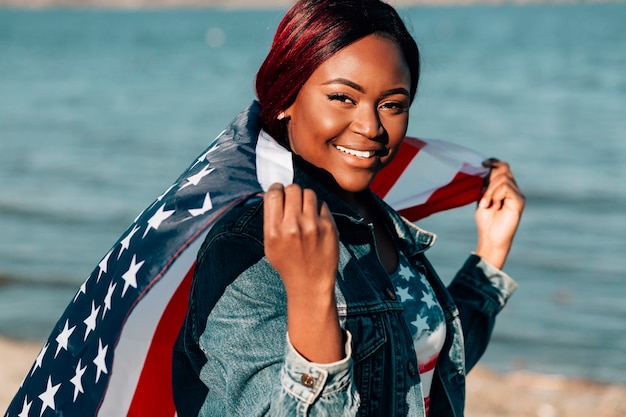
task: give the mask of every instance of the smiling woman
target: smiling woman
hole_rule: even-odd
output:
[[[304,84],[294,102],[282,113],[287,124],[288,145],[294,154],[329,174],[333,179],[326,184],[340,198],[373,224],[378,237],[377,242],[378,255],[389,273],[397,268],[397,257],[393,242],[381,221],[373,221],[377,215],[363,196],[377,173],[394,158],[406,133],[410,100],[411,74],[401,51],[395,42],[385,37],[374,34],[365,37],[342,49],[318,67]]]
[[[199,251],[186,318],[178,338],[173,359],[174,393],[178,416],[296,416],[447,416],[464,414],[464,374],[474,366],[488,344],[496,316],[516,286],[502,270],[525,203],[506,162],[488,161],[490,181],[477,212],[478,246],[447,289],[423,254],[435,238],[408,222],[371,192],[370,185],[378,173],[396,157],[407,130],[409,109],[417,90],[420,64],[417,46],[393,7],[376,0],[300,0],[287,13],[278,28],[271,49],[255,78],[261,110],[262,138],[293,153],[293,184],[271,184],[263,199],[254,197],[228,210],[212,228]],[[244,126],[237,126],[242,135],[254,135]]]
[[[336,190],[342,194],[344,200],[353,198],[352,193],[359,193],[368,187],[376,174],[393,159],[406,133],[410,98],[409,94],[411,75],[400,50],[392,40],[376,35],[368,35],[343,49],[319,66],[302,87],[295,101],[284,112],[289,147],[296,155],[331,174],[337,184]]]

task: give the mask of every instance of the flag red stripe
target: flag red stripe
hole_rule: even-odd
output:
[[[427,362],[420,362],[418,361],[419,370],[420,374],[423,374],[431,371],[435,369],[438,359],[439,355],[437,354],[431,357]]]
[[[411,221],[415,221],[428,216],[437,212],[442,211],[472,203],[478,200],[481,196],[483,180],[482,176],[467,174],[459,171],[451,182],[435,191],[424,204],[399,210],[399,213]]]
[[[171,386],[172,374],[171,367],[172,349],[186,314],[188,298],[195,266],[195,262],[192,265],[166,307],[156,329],[130,406],[127,415],[129,417],[142,417],[148,415],[174,416],[175,410]]]
[[[426,143],[421,140],[416,138],[406,137],[392,162],[376,176],[371,185],[372,191],[380,197],[384,198],[394,185],[419,151]]]

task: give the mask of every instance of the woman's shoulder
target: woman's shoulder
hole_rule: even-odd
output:
[[[203,245],[211,244],[211,241],[218,239],[221,240],[230,238],[239,240],[242,239],[249,239],[253,242],[256,241],[261,247],[263,243],[263,200],[261,196],[251,196],[235,204],[220,214],[209,231]]]
[[[211,282],[215,285],[227,285],[246,269],[256,264],[264,257],[263,234],[262,198],[249,198],[244,201],[238,203],[221,214],[209,231],[197,255],[197,262],[196,275],[201,275],[202,281]]]

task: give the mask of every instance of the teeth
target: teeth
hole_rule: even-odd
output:
[[[376,152],[372,151],[360,151],[346,148],[342,146],[336,144],[336,148],[341,151],[348,154],[358,157],[363,158],[369,158],[375,156]]]

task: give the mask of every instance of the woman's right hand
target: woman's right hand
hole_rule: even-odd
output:
[[[305,294],[309,296],[327,294],[334,289],[338,260],[338,233],[332,216],[325,202],[319,203],[315,193],[309,189],[303,189],[297,185],[292,184],[285,187],[281,184],[275,183],[267,191],[264,198],[264,240],[266,257],[283,279],[288,295]]]
[[[325,202],[319,203],[314,192],[294,184],[286,186],[277,183],[270,186],[264,197],[264,240],[265,254],[269,262],[279,273],[284,283],[287,295],[288,321],[288,330],[291,343],[298,352],[310,361],[324,363],[334,362],[344,357],[343,335],[339,326],[334,289],[339,257],[338,240],[338,232],[331,213]]]

